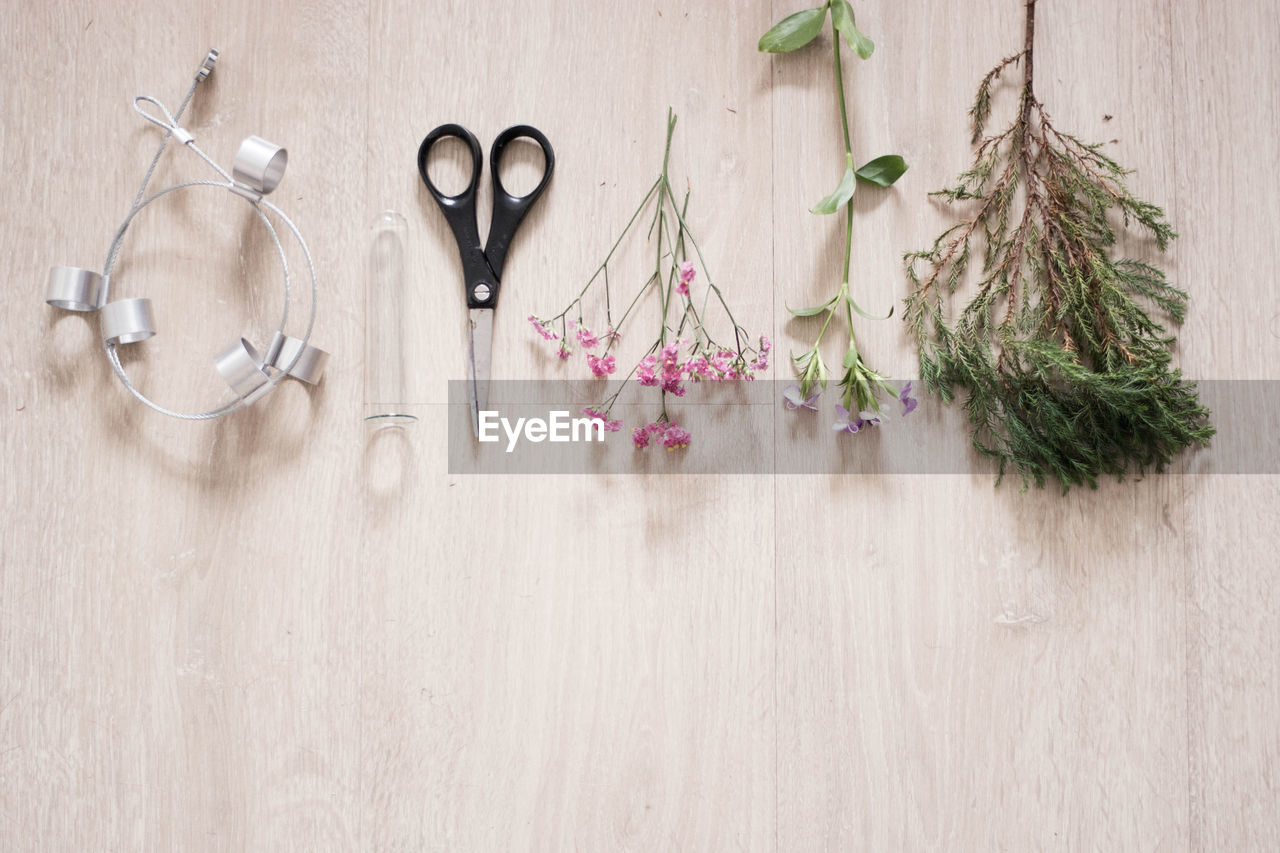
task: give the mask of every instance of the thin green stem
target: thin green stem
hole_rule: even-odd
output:
[[[668,232],[668,241],[673,247],[671,258],[671,266],[668,274],[669,284],[681,273],[679,267],[682,258],[687,258],[684,240],[685,232],[681,227],[675,236]],[[678,340],[692,313],[696,331],[700,329],[705,333],[702,322],[697,310],[694,306],[691,296],[686,295],[685,308],[674,334]],[[686,191],[683,203],[682,215],[687,214],[690,193]]]
[[[841,55],[841,38],[835,27],[833,17],[832,22],[832,35],[836,84],[845,142],[846,155],[848,159],[852,157],[852,148],[843,81]]]
[[[836,85],[845,145],[847,169],[853,169],[853,160],[851,138],[843,79],[840,37],[832,18],[832,34]],[[846,238],[841,295],[846,303],[846,313],[848,317],[848,332],[851,348],[854,336],[851,312],[848,307],[850,302],[849,289],[853,225],[853,204],[852,196],[846,204]]]
[[[606,306],[606,319],[609,330],[614,330],[612,318],[611,299],[608,270],[606,266],[604,270],[604,282]],[[615,338],[609,342],[611,347],[616,338]]]
[[[848,348],[856,354],[858,353],[853,329],[852,300],[848,294],[847,283],[841,291],[845,296],[845,301],[846,318],[848,329],[849,346]]]
[[[655,276],[651,276],[637,292],[631,301],[615,329],[615,331],[620,330],[633,308],[655,280]]]
[[[827,316],[814,342],[814,350],[818,347],[834,315],[847,291],[847,285],[843,285],[837,299],[827,310]]]
[[[660,198],[658,204],[659,209],[657,233],[655,269],[654,276],[659,282],[659,288],[661,300],[660,341],[665,344],[667,331],[666,322],[671,293],[671,284],[669,279],[663,287],[661,274],[663,238],[665,229],[665,202]]]
[[[848,285],[850,277],[851,257],[853,222],[853,208],[852,201],[846,206],[846,243],[844,255],[844,263],[843,284]]]
[[[607,284],[607,266],[638,217],[648,204],[653,195],[659,188],[662,180],[658,179],[647,191],[642,202],[635,211],[601,263],[574,299],[567,305],[563,311],[551,318],[548,322],[564,317],[576,305],[580,305],[582,298],[601,274],[605,274]]]
[[[669,159],[672,145],[672,141],[677,119],[673,112],[672,108],[668,108],[668,124],[667,133],[661,177],[665,181],[668,175]]]
[[[639,367],[640,362],[636,362],[626,376],[622,379],[614,393],[608,397],[602,402],[600,407],[606,415],[610,414],[613,406],[631,378]],[[646,354],[646,356],[653,353],[658,345],[654,344]]]
[[[604,260],[588,282],[588,286],[606,267],[637,218],[647,205],[654,192],[660,187],[660,181],[656,181],[646,193],[641,203],[629,219],[627,224],[608,252]],[[582,293],[585,293],[585,286]]]
[[[683,216],[679,211],[676,200],[669,184],[664,179],[663,183],[667,197],[671,200],[675,215],[683,232],[687,235],[690,243],[693,247],[706,276],[708,287],[714,292],[734,327],[735,341],[735,347],[740,356],[744,356],[744,345],[742,339],[742,330],[733,315],[721,291],[714,283],[697,242],[688,228]]]

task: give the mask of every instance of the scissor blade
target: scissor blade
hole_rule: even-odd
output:
[[[469,398],[474,434],[479,438],[479,412],[487,407],[491,366],[492,331],[494,310],[486,308],[468,309],[469,333]]]

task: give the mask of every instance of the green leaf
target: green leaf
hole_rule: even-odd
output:
[[[887,314],[883,315],[874,315],[867,312],[860,307],[857,303],[850,299],[849,304],[856,313],[868,320],[882,320],[889,319],[894,313],[894,306],[891,306]]]
[[[856,188],[856,178],[854,170],[848,167],[838,187],[829,195],[817,203],[809,212],[817,214],[832,214],[849,202],[853,196]]]
[[[797,317],[808,317],[816,315],[829,310],[834,299],[824,304],[807,308],[797,309],[786,308],[793,315]]]
[[[853,33],[855,41],[854,48],[859,57],[865,60],[869,58],[874,51],[874,42],[854,28]]]
[[[909,167],[900,155],[884,155],[868,162],[858,169],[856,173],[857,177],[870,183],[883,187],[891,186]]]
[[[846,351],[843,361],[843,366],[850,371],[855,367],[859,360],[859,353],[855,348],[851,347]]]
[[[762,52],[777,53],[787,53],[805,46],[819,34],[825,21],[827,10],[825,6],[795,13],[783,19],[761,37],[758,43],[758,50]]]
[[[825,390],[827,383],[827,369],[820,352],[816,346],[800,356],[792,355],[792,361],[801,380],[801,393],[806,399],[815,385]]]
[[[861,59],[868,59],[874,51],[874,43],[864,35],[855,27],[854,14],[848,0],[834,0],[832,7],[833,25],[844,37],[850,48],[854,50]]]

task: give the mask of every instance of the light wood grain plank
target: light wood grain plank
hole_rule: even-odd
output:
[[[1174,477],[1103,486],[1098,492],[1018,494],[1015,482],[993,491],[987,477],[783,478],[779,488],[779,850],[912,849],[1187,849],[1185,663],[1181,539],[1183,487]],[[901,251],[926,245],[949,221],[945,212],[926,206],[922,193],[946,185],[968,162],[966,115],[975,83],[993,63],[1021,46],[1022,8],[1014,3],[969,4],[962,15],[936,4],[860,10],[859,21],[878,42],[873,59],[851,64],[850,106],[858,161],[889,151],[901,151],[913,166],[888,199],[863,193],[855,226],[854,269],[863,304],[879,311],[902,295]],[[1090,138],[1110,112],[1149,129],[1125,146],[1124,162],[1148,164],[1138,188],[1172,205],[1167,94],[1167,21],[1162,12],[1088,4],[1041,4],[1037,91],[1061,125]],[[834,178],[809,164],[839,163],[839,132],[830,95],[830,43],[806,55],[777,60],[775,214],[780,289],[803,291],[786,278],[813,283],[810,302],[837,283],[841,234],[802,212]],[[914,351],[898,323],[860,323],[860,343],[874,365],[898,375],[914,373]],[[796,322],[785,330],[798,347],[808,330]],[[1155,97],[1134,98],[1116,89],[1115,80]],[[877,453],[877,443],[857,435],[865,453]],[[1129,66],[1134,52],[1147,59],[1136,71]]]
[[[667,106],[680,115],[671,172],[692,185],[694,230],[745,326],[767,332],[772,305],[767,205],[758,196],[769,180],[768,93],[751,34],[767,24],[764,4],[747,4],[728,17],[708,5],[641,3],[627,7],[550,3],[537,12],[496,16],[476,5],[440,6],[426,28],[419,4],[378,3],[373,12],[369,218],[383,206],[403,210],[410,224],[413,290],[408,300],[417,375],[409,393],[424,418],[411,434],[379,436],[369,448],[364,554],[374,566],[365,588],[364,845],[372,849],[763,850],[773,848],[773,589],[771,495],[768,480],[712,477],[458,478],[446,474],[444,383],[465,377],[461,280],[453,237],[418,179],[414,157],[422,136],[440,122],[459,122],[476,133],[486,154],[496,133],[520,121],[543,129],[557,152],[553,184],[522,228],[509,257],[495,331],[494,378],[571,376],[532,336],[524,317],[558,310],[590,274],[660,169]],[[641,240],[614,268],[628,296],[652,262]],[[482,182],[481,229],[487,225],[488,174]]]
[[[1280,841],[1280,789],[1274,776],[1280,748],[1274,712],[1280,702],[1280,623],[1276,616],[1275,539],[1269,532],[1277,499],[1276,477],[1191,477],[1186,547],[1193,561],[1188,574],[1188,697],[1190,766],[1189,795],[1192,850],[1272,850]]]
[[[23,164],[5,220],[19,226],[21,253],[9,267],[26,295],[8,320],[6,341],[4,621],[0,774],[7,780],[0,801],[5,849],[329,849],[353,846],[356,824],[357,718],[333,710],[352,707],[357,697],[357,673],[359,648],[351,644],[358,578],[348,571],[358,545],[355,470],[334,460],[356,456],[355,425],[337,403],[352,396],[358,331],[343,316],[332,288],[350,250],[342,200],[363,196],[359,149],[321,132],[327,126],[361,129],[367,41],[357,6],[241,3],[183,7],[143,4],[22,8],[5,34],[5,158]],[[257,132],[290,146],[293,159],[278,199],[311,240],[328,302],[314,340],[341,354],[322,391],[283,388],[269,406],[218,423],[180,424],[140,409],[118,386],[97,349],[95,326],[75,317],[56,319],[39,301],[48,265],[65,262],[100,269],[108,237],[126,210],[158,135],[129,108],[134,93],[154,94],[174,109],[209,46],[222,49],[222,62],[184,120],[210,154],[228,165],[241,138]],[[135,377],[149,393],[174,406],[206,404],[220,395],[209,357],[245,327],[267,328],[280,303],[276,272],[258,261],[263,242],[232,198],[191,195],[139,220],[120,270],[119,294],[153,296],[161,332],[146,353],[128,357]],[[209,177],[193,156],[172,147],[155,183]]]
[[[1280,36],[1280,24],[1272,9],[1253,4],[1226,15],[1210,4],[1185,1],[1170,11],[1175,45],[1196,44],[1196,51],[1176,51],[1173,67],[1177,188],[1180,201],[1179,278],[1195,297],[1181,343],[1184,362],[1195,375],[1216,379],[1275,378],[1280,345],[1274,297],[1269,296],[1280,249],[1274,234],[1280,184],[1275,170],[1257,166],[1280,158],[1280,146],[1273,131],[1280,108],[1275,52],[1265,47]],[[1276,618],[1275,543],[1276,477],[1188,477],[1188,673],[1190,838],[1192,850],[1269,850],[1280,846],[1280,787],[1275,778],[1280,749],[1275,720],[1280,701],[1280,619]],[[1256,411],[1252,423],[1226,425],[1270,431],[1266,415]]]

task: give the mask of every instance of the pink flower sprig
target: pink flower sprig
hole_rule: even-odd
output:
[[[539,319],[534,315],[530,314],[528,320],[538,334],[544,339],[550,341],[558,340],[559,336],[550,329],[547,323]]]
[[[591,349],[599,344],[599,338],[587,329],[586,326],[579,324],[576,334],[580,344],[586,349]]]
[[[616,432],[620,430],[621,424],[620,420],[608,418],[607,414],[591,407],[585,407],[580,411],[593,421],[598,420],[602,422],[604,430],[608,432]]]
[[[690,291],[689,286],[696,276],[696,271],[691,261],[686,261],[681,264],[679,275],[679,282],[676,288],[676,292],[684,296],[689,296]]]
[[[691,436],[689,432],[675,423],[660,420],[633,429],[632,434],[633,443],[636,449],[643,449],[650,446],[651,440],[671,451],[688,447],[691,441]]]
[[[614,373],[616,366],[615,356],[611,355],[607,355],[600,357],[590,354],[586,354],[586,360],[591,371],[596,378],[601,378]]]
[[[686,359],[681,361],[680,346],[688,342],[680,341],[667,343],[658,354],[649,354],[640,361],[635,370],[636,384],[647,387],[657,387],[676,396],[683,396],[687,389],[683,381],[701,382],[705,381],[752,380],[760,373],[768,369],[768,355],[772,346],[769,338],[761,336],[756,358],[747,361],[731,350],[721,349],[706,350],[696,345],[690,348]]]
[[[585,412],[610,424],[610,414],[623,389],[634,379],[636,385],[656,389],[661,407],[660,417],[631,431],[635,447],[646,447],[652,442],[673,450],[689,446],[689,432],[672,421],[667,410],[668,397],[683,397],[693,383],[752,379],[769,369],[772,345],[767,337],[754,338],[736,321],[720,288],[713,281],[686,219],[690,193],[677,200],[667,172],[677,118],[669,111],[663,169],[599,266],[564,310],[545,321],[533,315],[529,319],[540,338],[556,343],[556,355],[567,362],[574,355],[568,341],[576,338],[588,371],[597,380],[616,375],[624,329],[629,321],[638,322],[636,309],[647,302],[656,306],[651,343],[606,399]],[[653,210],[648,239],[657,241],[654,268],[617,318],[609,265],[623,241],[651,203]],[[732,340],[721,343],[715,336],[723,321],[732,332]],[[607,329],[598,335],[591,329]]]

